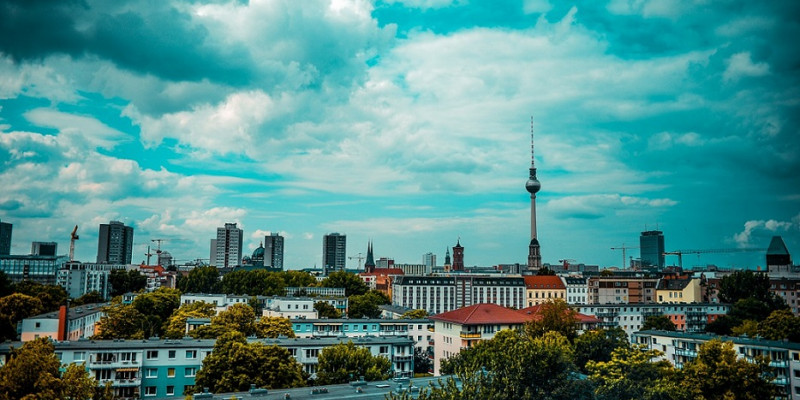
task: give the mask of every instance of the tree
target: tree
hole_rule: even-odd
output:
[[[32,281],[23,281],[14,285],[14,290],[15,292],[38,298],[42,303],[42,308],[41,313],[59,310],[60,306],[65,304],[68,297],[66,290],[62,287],[58,285],[45,285]]]
[[[378,306],[385,304],[390,304],[391,302],[387,296],[381,292],[373,290],[370,291],[362,295],[354,295],[349,297],[348,313],[348,317],[353,318],[376,318],[380,317],[381,312]]]
[[[177,283],[178,289],[183,293],[219,293],[221,288],[219,272],[216,267],[210,266],[205,266],[203,267],[196,267],[189,272],[187,276],[179,276]]]
[[[13,293],[14,289],[12,281],[8,277],[6,273],[0,270],[0,297],[4,297],[8,295]]]
[[[350,297],[354,295],[362,295],[368,292],[369,288],[358,275],[344,271],[336,271],[329,274],[319,285],[323,287],[336,288],[345,288],[345,297]]]
[[[108,277],[111,287],[111,291],[110,293],[112,297],[118,296],[130,292],[137,292],[144,289],[147,283],[147,277],[139,272],[138,270],[112,270]]]
[[[164,331],[164,327],[172,314],[180,305],[180,290],[162,287],[152,292],[140,294],[133,300],[132,306],[148,319],[148,326],[153,328],[149,331],[145,332],[148,337],[153,336],[161,336]]]
[[[542,267],[537,271],[536,275],[544,276],[551,275],[555,275],[555,271],[547,267]]]
[[[428,352],[418,347],[414,347],[414,373],[428,373],[432,372],[433,368],[432,362],[429,356]]]
[[[12,349],[7,362],[0,370],[0,400],[12,400],[21,399],[28,395],[49,394],[53,399],[60,391],[60,379],[59,369],[60,363],[54,352],[54,345],[46,338],[40,338],[27,342],[19,349]]]
[[[13,340],[17,338],[17,325],[22,319],[37,315],[43,312],[43,306],[41,301],[37,298],[20,293],[15,293],[10,295],[0,298],[0,340]]]
[[[92,398],[95,393],[97,385],[97,381],[87,371],[84,363],[78,364],[72,363],[67,365],[61,379],[62,387],[62,398],[69,400],[83,400]]]
[[[784,309],[774,311],[763,321],[758,324],[758,334],[763,337],[770,340],[782,340],[786,339],[792,342],[800,342],[800,317],[794,316],[790,310]]]
[[[611,361],[601,362],[591,361],[587,363],[587,369],[591,374],[589,379],[597,385],[596,392],[597,400],[672,399],[690,399],[688,391],[682,389],[677,380],[677,370],[666,360],[651,361],[664,354],[656,350],[647,350],[643,347],[637,346],[624,346],[613,350]]]
[[[184,337],[186,333],[186,323],[189,318],[212,318],[216,313],[214,305],[200,301],[192,303],[184,304],[174,311],[165,324],[163,337],[177,339]]]
[[[70,306],[76,306],[88,304],[101,303],[105,301],[101,294],[97,291],[92,291],[77,298],[70,301]]]
[[[324,385],[345,383],[363,376],[368,381],[388,379],[391,368],[391,362],[385,356],[373,356],[368,348],[356,346],[351,340],[346,343],[342,343],[327,347],[322,350],[318,358],[317,383]]]
[[[284,282],[287,287],[307,287],[312,285],[316,283],[316,278],[309,273],[302,271],[289,270],[281,272]]]
[[[589,361],[600,362],[607,362],[611,360],[613,351],[621,347],[626,347],[630,345],[627,335],[623,329],[616,327],[612,329],[596,329],[585,332],[574,340],[575,356],[575,363],[578,368],[585,373],[587,372],[586,365]]]
[[[675,325],[670,319],[670,318],[664,315],[660,315],[658,316],[650,316],[646,317],[643,325],[642,326],[641,330],[654,330],[675,331],[676,329]]]
[[[206,326],[201,326],[190,332],[191,337],[211,339],[219,337],[226,333],[233,331],[238,332],[246,336],[250,336],[255,334],[255,314],[253,310],[249,305],[239,303],[231,305],[227,310],[221,312],[211,319],[211,324]]]
[[[341,317],[341,313],[332,305],[326,302],[322,301],[318,301],[314,303],[314,308],[317,312],[320,318],[331,318],[333,319]]]
[[[731,329],[731,333],[736,336],[741,336],[745,335],[749,337],[754,337],[759,334],[759,323],[753,320],[745,320],[739,325]]]
[[[103,308],[105,315],[101,316],[98,325],[98,332],[92,337],[95,339],[105,340],[110,339],[142,339],[146,337],[146,331],[152,331],[153,327],[149,324],[147,317],[140,312],[131,304],[113,303]]]
[[[548,332],[558,332],[569,340],[574,340],[577,334],[576,312],[570,308],[564,300],[560,299],[551,299],[541,305],[537,317],[532,321],[525,324],[525,331],[532,337],[538,337],[543,335]]]
[[[414,310],[411,310],[404,313],[401,317],[401,319],[423,319],[427,317],[428,315],[427,311],[423,309],[418,309]]]
[[[221,336],[216,342],[212,353],[203,360],[203,364],[196,377],[196,387],[209,387],[210,391],[219,393],[224,392],[244,391],[249,389],[251,383],[264,388],[284,388],[304,386],[305,382],[303,375],[302,366],[298,363],[287,349],[272,345],[268,346],[258,342],[248,343],[244,335],[238,332],[228,332]]]
[[[281,336],[290,338],[294,338],[295,334],[292,328],[292,323],[288,318],[280,317],[262,317],[257,321],[255,323],[254,327],[257,338],[277,338]]]
[[[772,308],[779,309],[783,304],[783,300],[775,295],[770,290],[770,284],[768,275],[764,273],[757,273],[747,269],[742,271],[737,271],[724,277],[720,280],[718,296],[721,302],[733,304],[742,299],[753,298],[767,304]]]
[[[770,382],[774,377],[768,364],[768,359],[757,357],[749,361],[738,357],[732,342],[723,342],[717,339],[713,339],[701,345],[696,359],[686,364],[683,369],[684,378],[683,383],[692,393],[694,398],[709,400],[752,400],[773,398],[778,395],[777,387]]]

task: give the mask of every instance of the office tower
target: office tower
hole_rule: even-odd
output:
[[[643,267],[656,267],[661,269],[665,266],[664,245],[664,237],[662,231],[652,230],[654,231],[645,231],[641,233],[640,240],[640,254],[641,262]]]
[[[208,262],[209,260],[209,265],[216,265],[217,240],[215,239],[210,239],[210,250],[209,257]]]
[[[133,239],[134,231],[132,227],[126,226],[121,222],[111,220],[109,224],[100,224],[99,229],[98,244],[97,263],[120,264],[130,264],[132,259]]]
[[[7,223],[0,221],[0,255],[10,255],[11,244],[12,230],[13,226],[11,223]]]
[[[425,265],[428,269],[431,272],[432,268],[436,267],[436,255],[430,252],[423,255],[423,265]]]
[[[284,237],[276,233],[272,233],[269,235],[265,236],[264,246],[265,250],[263,263],[264,267],[283,270],[284,248]]]
[[[338,233],[325,234],[323,238],[323,258],[322,262],[323,266],[326,270],[330,269],[335,270],[344,270],[346,263],[346,236]]]
[[[216,249],[214,264],[217,268],[226,268],[235,267],[241,265],[242,253],[243,231],[237,228],[237,223],[225,223],[224,227],[217,228]]]
[[[540,246],[537,235],[536,216],[536,206],[535,208],[536,193],[541,189],[541,185],[536,175],[536,169],[534,163],[534,144],[533,119],[531,116],[531,165],[529,169],[529,178],[525,185],[526,189],[530,194],[531,202],[530,241],[529,245],[528,268],[536,270],[540,269],[542,265],[541,261]]]
[[[460,245],[460,238],[457,243],[453,248],[453,260],[452,269],[455,271],[464,271],[464,247]]]
[[[35,241],[32,242],[31,253],[32,255],[47,256],[57,256],[57,242],[43,242]]]
[[[370,273],[374,272],[376,267],[376,264],[374,260],[373,247],[372,249],[372,244],[371,240],[368,244],[366,259],[364,267],[365,268],[365,272]]]
[[[766,253],[766,263],[768,268],[778,266],[791,266],[792,264],[791,256],[781,236],[773,236]]]

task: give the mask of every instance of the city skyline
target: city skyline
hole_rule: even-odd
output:
[[[459,240],[465,248],[465,266],[526,262],[530,238],[530,195],[523,186],[528,177],[531,115],[536,138],[536,168],[543,187],[536,193],[537,233],[544,264],[564,259],[603,266],[620,266],[621,252],[610,247],[638,246],[641,231],[663,230],[666,250],[767,247],[773,234],[782,236],[791,253],[800,252],[800,78],[794,70],[800,59],[792,40],[800,31],[792,16],[800,14],[800,5],[792,1],[695,4],[687,2],[578,2],[408,1],[209,2],[113,3],[90,0],[82,4],[20,3],[0,30],[0,205],[0,221],[14,224],[11,254],[28,254],[33,241],[57,242],[61,252],[68,248],[71,229],[79,224],[76,259],[95,260],[98,225],[116,220],[136,229],[132,262],[143,261],[152,239],[165,239],[161,246],[179,261],[208,257],[209,239],[223,223],[237,223],[244,232],[242,255],[250,255],[269,232],[285,236],[285,268],[322,267],[321,237],[332,231],[348,235],[347,256],[366,252],[368,241],[374,242],[375,256],[416,264],[424,253],[442,254]],[[763,253],[684,255],[683,266],[755,267],[764,264]]]

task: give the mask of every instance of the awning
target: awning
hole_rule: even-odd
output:
[[[136,372],[140,369],[136,368],[120,368],[116,369],[116,372]]]

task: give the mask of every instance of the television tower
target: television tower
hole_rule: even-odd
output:
[[[536,213],[536,206],[535,201],[537,192],[541,189],[541,185],[536,176],[536,169],[534,163],[534,142],[533,117],[531,117],[531,165],[529,169],[529,178],[526,183],[525,188],[530,193],[531,201],[531,238],[529,246],[528,263],[528,268],[534,270],[539,270],[542,266],[539,242],[537,238]]]

